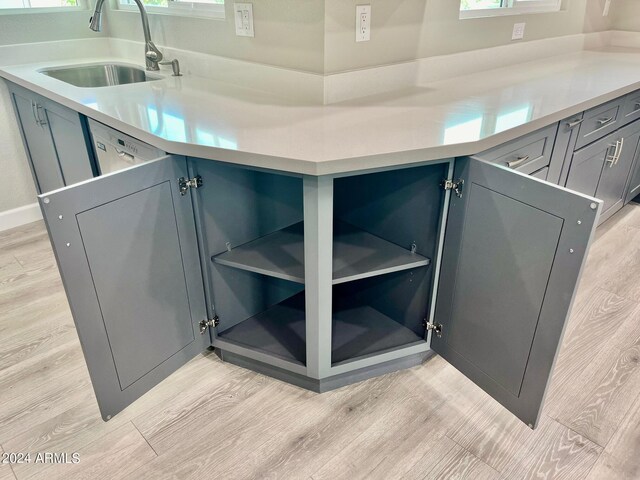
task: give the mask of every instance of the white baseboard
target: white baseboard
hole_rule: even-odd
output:
[[[30,223],[43,219],[39,205],[36,203],[24,206],[1,212],[0,213],[0,231],[6,230]]]

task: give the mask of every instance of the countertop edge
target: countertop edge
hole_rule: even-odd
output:
[[[640,89],[640,81],[621,87],[558,111],[495,134],[474,142],[443,145],[421,149],[383,152],[367,156],[323,159],[316,161],[304,159],[276,156],[166,140],[115,118],[100,112],[13,74],[0,67],[0,77],[67,107],[97,121],[172,154],[206,159],[243,166],[302,175],[319,176],[348,174],[388,168],[404,167],[456,157],[474,155],[525,135],[582,112]]]

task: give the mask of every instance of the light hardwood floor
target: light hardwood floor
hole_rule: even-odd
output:
[[[287,479],[514,479],[543,478],[572,479],[640,479],[640,205],[630,205],[599,229],[569,323],[541,423],[535,432],[527,428],[437,355],[421,366],[318,395],[222,362],[214,354],[201,355],[108,423],[101,420],[45,230],[41,222],[0,233],[0,452],[80,452],[79,465],[13,464],[0,466],[0,480],[16,478],[113,479],[215,478],[220,479],[282,478]]]

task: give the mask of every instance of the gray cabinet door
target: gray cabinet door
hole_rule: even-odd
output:
[[[201,335],[198,323],[206,318],[202,276],[197,243],[191,194],[180,195],[177,179],[187,175],[186,158],[169,156],[115,174],[97,178],[38,197],[42,209],[103,419],[109,419],[211,344],[209,334]]]
[[[640,137],[640,126],[639,122],[635,122],[576,152],[573,156],[566,184],[567,188],[589,195],[595,196],[604,202],[600,223],[606,220],[623,206],[631,169],[635,161],[637,148]]]
[[[48,123],[64,181],[67,186],[92,178],[94,174],[90,156],[88,135],[82,123],[80,115],[74,111],[50,101],[42,101],[43,105],[42,119]],[[50,190],[42,190],[45,192]]]
[[[23,139],[28,156],[30,160],[32,169],[39,192],[45,192],[54,190],[64,186],[64,181],[49,128],[46,122],[43,122],[43,112],[38,110],[37,102],[28,97],[13,93],[13,98],[17,116],[20,123]]]
[[[629,185],[628,185],[625,199],[625,203],[627,203],[634,199],[636,196],[640,195],[640,148],[636,148],[636,156],[630,177]]]
[[[446,232],[434,323],[442,325],[440,337],[432,334],[431,347],[533,429],[538,420],[545,392],[566,321],[601,206],[600,201],[479,160],[464,158],[456,162],[456,177],[465,180],[462,198],[452,195]]]
[[[636,122],[618,131],[615,138],[616,146],[612,148],[614,157],[609,156],[605,162],[596,192],[595,196],[604,202],[600,223],[604,221],[623,207],[629,177],[636,155],[636,151],[640,137],[640,125]],[[619,148],[616,157],[615,148]]]

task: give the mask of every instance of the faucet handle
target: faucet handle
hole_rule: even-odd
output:
[[[183,76],[181,75],[179,62],[176,58],[172,60],[158,63],[161,65],[171,65],[173,73],[173,76]]]
[[[145,54],[146,58],[153,61],[157,61],[160,60],[160,57],[157,51],[152,50],[148,50]]]

